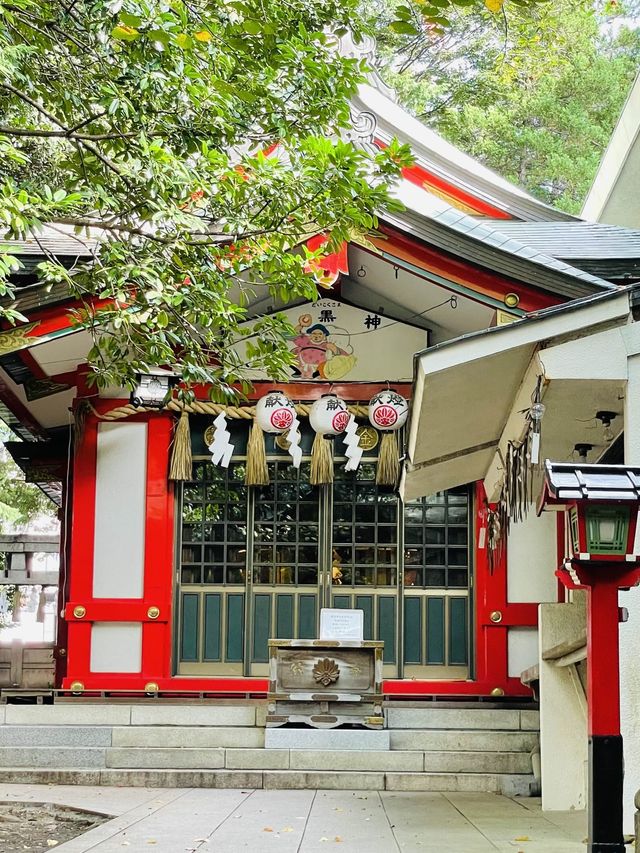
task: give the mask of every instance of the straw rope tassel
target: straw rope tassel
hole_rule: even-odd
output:
[[[334,471],[333,462],[332,443],[321,434],[316,432],[312,448],[311,457],[311,462],[310,481],[312,485],[319,485],[332,483]]]
[[[189,416],[187,412],[183,410],[178,421],[175,431],[169,474],[169,479],[176,481],[189,481],[192,477],[192,458]]]
[[[376,483],[380,485],[396,486],[400,473],[399,453],[398,448],[397,433],[392,431],[385,431],[382,435],[378,460],[376,476]]]
[[[257,485],[269,485],[269,476],[266,458],[266,453],[264,435],[258,421],[254,418],[248,442],[247,451],[247,462],[245,476],[245,484],[250,486]]]

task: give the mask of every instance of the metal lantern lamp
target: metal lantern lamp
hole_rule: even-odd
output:
[[[170,372],[136,373],[136,385],[130,395],[130,403],[135,406],[156,409],[162,409],[169,398],[172,389],[180,380],[180,376]]]
[[[556,574],[567,588],[587,590],[587,683],[589,750],[588,853],[624,853],[623,828],[623,747],[620,724],[619,646],[618,627],[620,616],[618,593],[640,583],[640,554],[634,553],[638,513],[640,506],[640,467],[610,465],[557,463],[546,461],[543,491],[537,510],[554,509],[566,512],[568,530],[566,555]]]

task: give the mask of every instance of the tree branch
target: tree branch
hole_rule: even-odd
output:
[[[99,141],[134,137],[136,134],[132,132],[125,133],[81,134],[77,133],[72,130],[61,130],[57,131],[32,128],[20,128],[4,125],[0,125],[0,134],[4,134],[10,136],[33,137],[45,137],[64,138],[83,141]]]

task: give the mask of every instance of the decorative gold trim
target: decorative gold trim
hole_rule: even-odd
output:
[[[312,670],[314,679],[316,682],[321,684],[325,687],[338,680],[340,673],[339,667],[335,660],[326,658],[317,661]]]
[[[86,614],[86,608],[82,605],[77,605],[73,610],[73,616],[78,619],[83,618]]]
[[[497,696],[495,697],[503,696],[505,695],[504,691],[505,690],[499,687],[496,687],[491,690],[491,696]]]
[[[76,693],[82,693],[84,690],[84,686],[83,682],[79,681],[73,681],[70,686],[71,692]]]
[[[160,614],[160,608],[156,606],[150,606],[147,611],[147,617],[150,619],[157,619]]]
[[[359,438],[359,445],[363,450],[368,451],[373,449],[379,444],[379,435],[376,429],[371,426],[363,425],[357,428],[356,433]]]
[[[9,330],[0,332],[0,355],[4,355],[24,348],[31,347],[40,342],[41,338],[29,335],[36,327],[40,325],[40,320],[32,323]]]
[[[159,690],[159,685],[155,682],[151,681],[146,684],[145,685],[144,689],[146,693],[157,693]]]
[[[501,622],[503,617],[503,615],[501,611],[497,610],[490,612],[490,617],[489,617],[491,621],[492,622],[496,624]]]

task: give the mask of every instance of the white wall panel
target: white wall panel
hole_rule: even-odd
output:
[[[529,627],[510,627],[508,631],[508,676],[518,678],[524,670],[538,663],[538,629]]]
[[[112,622],[97,622],[92,625],[90,667],[91,672],[126,672],[137,673],[141,671],[142,623]]]
[[[97,598],[141,598],[143,594],[147,435],[147,423],[101,423],[98,427],[95,512],[93,595]]]
[[[555,602],[557,598],[557,579],[554,574],[557,568],[556,525],[557,513],[547,511],[538,517],[532,505],[526,518],[521,522],[511,524],[507,541],[507,602]]]

